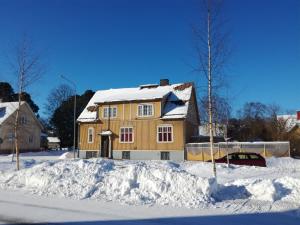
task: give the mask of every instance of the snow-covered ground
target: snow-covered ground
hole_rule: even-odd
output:
[[[10,195],[23,196],[34,201],[43,202],[40,198],[53,199],[63,205],[73,201],[74,205],[86,205],[85,211],[91,203],[92,212],[98,208],[103,214],[103,208],[115,210],[110,210],[112,216],[109,220],[116,217],[123,221],[154,218],[189,217],[188,221],[193,218],[200,217],[205,220],[217,214],[219,219],[230,217],[232,222],[241,218],[259,217],[278,223],[283,217],[286,224],[298,224],[292,222],[300,220],[300,160],[288,158],[272,158],[267,160],[268,168],[241,166],[228,166],[221,164],[217,165],[218,178],[216,182],[211,176],[211,163],[189,162],[178,163],[166,161],[122,161],[102,159],[92,159],[88,160],[72,159],[70,153],[61,156],[63,152],[47,152],[43,153],[29,153],[21,155],[21,171],[15,171],[15,164],[11,162],[11,156],[0,156],[0,213],[2,202]],[[153,219],[154,224],[174,223],[174,221],[165,220],[161,223]],[[39,221],[53,221],[52,217],[43,220],[35,218]],[[99,212],[98,217],[108,219]],[[139,215],[131,215],[135,211]],[[121,213],[115,209],[121,209]]]

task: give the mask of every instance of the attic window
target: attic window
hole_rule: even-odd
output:
[[[138,116],[141,117],[146,117],[153,116],[153,104],[139,104],[138,107]]]
[[[107,119],[108,118],[116,118],[117,116],[117,107],[115,106],[111,107],[104,107],[103,110],[103,118]]]
[[[4,117],[6,112],[6,107],[1,107],[0,110],[0,118]]]
[[[25,116],[21,116],[20,119],[20,124],[24,125],[28,123],[27,117]]]

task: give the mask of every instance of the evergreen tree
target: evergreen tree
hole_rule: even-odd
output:
[[[74,96],[70,96],[67,100],[63,101],[60,106],[56,109],[50,119],[50,123],[53,127],[57,136],[60,138],[61,142],[61,147],[71,147],[73,144],[73,118]],[[86,106],[89,101],[94,94],[94,92],[90,90],[87,90],[84,94],[76,96],[77,100],[76,111],[76,120],[80,114]],[[76,137],[76,144],[77,142],[77,138],[79,137]]]
[[[18,101],[18,94],[14,92],[14,91],[10,84],[6,82],[0,82],[0,98],[2,101],[3,102],[7,102]],[[32,99],[30,94],[26,92],[22,92],[21,95],[21,100],[27,102],[33,111],[34,113],[38,113],[39,109],[39,108],[34,102]]]

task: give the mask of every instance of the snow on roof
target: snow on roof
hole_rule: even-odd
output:
[[[108,130],[100,132],[100,135],[105,136],[107,136],[112,135],[112,131]]]
[[[181,118],[185,118],[187,114],[188,106],[189,103],[187,102],[183,103],[167,102],[164,108],[163,113],[162,119],[172,119],[177,118],[177,119]]]
[[[293,129],[296,125],[300,124],[300,121],[297,120],[297,116],[295,115],[278,115],[277,118],[277,120],[281,120],[285,122],[285,127],[287,131],[289,131]]]
[[[18,107],[18,102],[1,102],[0,105],[0,124],[1,124],[11,115],[15,112]],[[21,105],[25,103],[23,102],[21,102]]]
[[[168,96],[166,106],[163,110],[163,118],[183,118],[186,116],[188,104],[184,102],[189,100],[191,95],[192,87],[192,83],[180,83],[171,85],[146,88],[147,84],[136,88],[125,88],[104,90],[100,90],[96,92],[89,102],[86,107],[80,115],[77,120],[81,122],[91,122],[97,120],[97,114],[96,110],[87,110],[96,104],[107,103],[120,102],[124,101],[147,100],[161,99]],[[177,104],[181,101],[184,104]],[[145,88],[139,88],[144,86]]]
[[[53,143],[60,143],[60,139],[57,137],[47,137],[47,141]]]

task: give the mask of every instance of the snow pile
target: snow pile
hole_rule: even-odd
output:
[[[153,204],[195,208],[208,207],[225,207],[229,209],[243,208],[244,212],[267,210],[286,210],[300,207],[300,160],[285,158],[271,158],[268,162],[268,167],[232,166],[228,167],[224,164],[217,164],[218,185],[212,177],[211,163],[195,162],[188,162],[178,163],[163,161],[122,161],[102,159],[92,159],[86,160],[72,159],[72,152],[63,154],[60,158],[69,160],[40,160],[35,156],[31,159],[21,159],[21,171],[15,171],[15,164],[12,164],[9,157],[0,158],[0,188],[7,189],[19,189],[40,195],[53,196],[59,196],[76,199],[91,199],[118,202],[133,205]]]
[[[74,152],[67,152],[63,153],[60,157],[59,155],[59,159],[63,160],[66,159],[73,159],[74,157]]]
[[[86,198],[111,201],[116,201],[129,204],[154,204],[193,207],[198,207],[213,201],[211,195],[215,190],[216,186],[213,179],[202,178],[197,176],[192,175],[179,168],[177,164],[165,162],[153,162],[149,163],[143,162],[116,162],[109,160],[66,160],[68,161],[45,162],[32,167],[18,172],[4,174],[0,179],[2,188],[19,188],[27,190],[40,195],[56,195],[78,199],[86,199]]]

